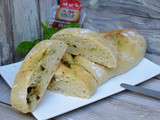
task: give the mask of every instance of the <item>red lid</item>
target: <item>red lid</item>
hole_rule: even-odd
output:
[[[60,0],[60,7],[71,9],[76,10],[80,10],[81,8],[81,4],[80,0]]]

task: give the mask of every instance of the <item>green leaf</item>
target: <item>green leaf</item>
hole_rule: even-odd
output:
[[[80,28],[80,24],[76,23],[72,23],[65,25],[64,28]]]
[[[58,29],[51,27],[49,27],[47,22],[43,23],[42,22],[43,33],[44,39],[50,39],[54,33],[55,34],[58,30],[59,31]],[[80,24],[76,23],[72,23],[65,25],[64,28],[80,28]]]
[[[52,27],[48,27],[48,23],[42,23],[43,33],[44,39],[50,39],[54,33],[56,33],[58,30],[57,29]]]
[[[19,55],[25,56],[32,48],[34,46],[33,42],[29,41],[24,41],[22,42],[17,46],[16,51]]]
[[[32,42],[34,46],[35,45],[37,44],[42,40],[39,39],[37,39]]]
[[[40,41],[41,40],[37,39],[33,41],[24,41],[19,44],[16,49],[16,52],[20,55],[24,56],[27,55],[27,54],[36,44],[40,42]],[[48,25],[47,21],[46,23],[42,23],[43,33],[44,39],[50,39],[52,35],[56,33],[56,32],[60,30],[57,29],[52,27],[52,28],[48,26]],[[80,26],[80,24],[76,23],[71,23],[69,24],[64,26],[64,28],[79,28]]]

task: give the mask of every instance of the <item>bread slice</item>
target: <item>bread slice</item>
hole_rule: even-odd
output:
[[[75,64],[75,60],[73,59],[77,56],[75,56],[66,52],[63,57],[62,60],[63,63],[69,67],[70,67],[70,66]]]
[[[105,37],[107,41],[109,37],[110,38],[111,38],[118,41],[118,63],[117,68],[112,71],[113,73],[111,74],[120,74],[126,72],[132,68],[140,62],[143,58],[145,54],[147,46],[146,42],[143,36],[139,34],[136,30],[128,29],[130,30],[119,30],[107,33],[102,33],[104,37]]]
[[[84,98],[88,98],[92,96],[95,93],[97,85],[96,81],[93,76],[80,66],[78,65],[72,65],[69,67],[67,63],[67,65],[63,64],[61,64],[55,74],[49,86],[49,90],[54,91],[56,91],[64,94],[65,95],[74,96]]]
[[[99,85],[103,84],[103,83],[113,77],[126,72],[128,71],[135,66],[141,61],[145,54],[146,48],[146,42],[144,38],[138,33],[134,30],[120,30],[116,31],[103,33],[100,33],[106,38],[105,41],[111,40],[111,39],[116,41],[119,43],[117,44],[118,50],[118,57],[117,68],[108,68],[90,61],[87,59],[81,56],[77,56],[75,59],[76,63],[77,63],[82,66],[95,77],[96,80]]]
[[[60,61],[64,54],[67,49],[67,45],[64,42],[60,41],[52,40],[54,41],[49,40],[45,40],[41,42],[34,47],[25,58],[20,70],[17,74],[15,82],[11,92],[11,103],[14,108],[24,113],[32,112],[36,107],[42,98],[46,90],[48,85],[52,78],[60,62]]]
[[[75,62],[80,65],[86,70],[93,75],[96,80],[97,84],[100,85],[101,85],[112,76],[110,74],[110,69],[103,66],[90,61],[90,60],[87,59],[81,56],[77,56],[76,58],[75,56]]]
[[[57,33],[53,35],[51,39],[55,39],[58,40],[63,41],[69,46],[67,50],[68,53],[75,55],[80,55],[88,59],[93,62],[106,66],[110,68],[115,68],[117,65],[117,55],[115,51],[117,49],[113,49],[114,46],[109,44],[111,44],[112,43],[107,41],[101,40],[105,38],[102,35],[98,34],[97,34],[86,29],[76,28],[70,28],[68,29],[64,29]],[[106,43],[106,42],[108,43],[104,45],[104,44],[100,42],[102,41]],[[92,33],[94,34],[89,34]]]

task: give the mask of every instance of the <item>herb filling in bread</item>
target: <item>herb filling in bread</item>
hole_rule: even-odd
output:
[[[29,53],[25,58],[23,63],[16,77],[16,79],[14,85],[12,89],[11,96],[11,103],[13,107],[20,111],[24,113],[32,112],[37,106],[41,100],[56,70],[57,69],[61,59],[65,53],[67,48],[67,46],[64,42],[60,41],[52,40],[54,41],[49,40],[45,40],[36,45]]]

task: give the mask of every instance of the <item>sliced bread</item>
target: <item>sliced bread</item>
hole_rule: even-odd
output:
[[[19,71],[16,76],[16,79],[13,86],[11,93],[11,105],[17,110],[24,113],[32,112],[36,107],[42,98],[48,86],[48,85],[52,78],[60,62],[60,61],[64,54],[67,49],[67,45],[64,42],[60,41],[52,40],[54,41],[49,40],[45,40],[41,42],[34,47],[25,58],[23,63]]]
[[[114,45],[111,45],[112,43],[108,41],[102,40],[105,39],[102,35],[98,34],[97,34],[86,29],[76,28],[70,28],[68,29],[64,29],[60,31],[53,35],[51,39],[55,39],[58,40],[63,41],[69,46],[67,50],[68,53],[75,55],[80,55],[88,59],[93,62],[103,65],[110,68],[115,68],[117,65],[117,59],[116,48],[114,48]]]
[[[99,65],[81,56],[77,56],[76,58],[75,56],[75,63],[79,64],[80,65],[86,70],[93,75],[96,80],[98,85],[99,85],[103,84],[106,80],[110,78],[111,74],[110,76],[109,68],[107,68],[101,65]]]
[[[112,70],[113,74],[120,74],[126,72],[132,68],[140,62],[143,58],[145,54],[147,46],[146,41],[142,35],[141,35],[135,30],[129,29],[131,30],[117,30],[112,32],[106,33],[102,33],[103,35],[106,39],[107,40],[111,38],[118,41],[118,61],[117,68]]]
[[[108,68],[101,65],[95,63],[81,56],[77,56],[75,59],[76,63],[77,63],[82,66],[89,72],[94,76],[97,81],[98,84],[100,85],[109,79],[120,74],[124,73],[128,71],[139,63],[143,58],[145,54],[146,48],[146,42],[144,38],[138,33],[134,30],[120,30],[116,31],[103,33],[100,33],[106,38],[104,42],[109,40],[110,41],[111,39],[117,41],[118,57],[117,67],[115,68]]]
[[[73,65],[69,66],[64,64],[60,64],[60,65],[53,78],[48,88],[50,89],[48,90],[59,92],[65,95],[74,96],[84,98],[88,98],[92,96],[95,92],[97,87],[97,85],[96,81],[93,76],[82,67],[78,65]]]

